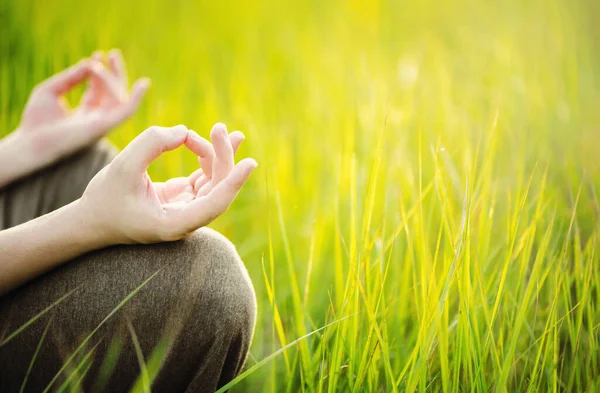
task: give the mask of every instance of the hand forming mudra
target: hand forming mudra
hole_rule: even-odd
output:
[[[107,244],[132,243],[147,243],[177,240],[208,224],[227,210],[258,163],[249,157],[234,165],[234,154],[244,137],[242,133],[236,131],[229,136],[224,124],[216,124],[211,131],[212,144],[184,126],[178,126],[170,128],[150,127],[135,139],[106,167],[93,178],[81,199],[80,203],[83,210],[90,213],[90,218],[98,233],[107,234],[104,240]],[[166,151],[175,149],[183,144],[199,157],[201,168],[186,177],[173,178],[163,183],[152,183],[146,171],[150,163]]]
[[[120,51],[114,50],[109,53],[106,60],[108,67],[103,63],[104,57],[101,52],[96,52],[91,59],[85,59],[73,66],[41,83],[33,90],[23,112],[21,122],[14,135],[27,139],[36,158],[38,166],[48,165],[87,146],[103,137],[113,128],[134,114],[150,84],[150,80],[146,78],[137,80],[129,92],[126,67]],[[90,82],[80,102],[75,108],[70,108],[63,95],[85,81]]]

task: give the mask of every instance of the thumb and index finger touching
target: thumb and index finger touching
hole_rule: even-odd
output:
[[[142,99],[151,84],[149,78],[141,78],[135,82],[128,97],[125,97],[125,93],[123,90],[122,81],[126,79],[124,67],[124,63],[121,57],[113,54],[110,58],[111,71],[108,70],[97,57],[84,59],[72,66],[52,76],[37,86],[37,90],[45,92],[56,96],[60,96],[67,93],[77,86],[93,77],[98,82],[102,84],[103,90],[115,98],[120,104],[109,111],[104,121],[111,124],[117,124],[130,116],[136,111],[140,104]],[[115,75],[111,74],[115,71]]]
[[[206,156],[213,148],[210,143],[204,140],[193,131],[181,125],[170,128],[158,127],[151,127],[134,139],[122,152],[115,161],[128,176],[136,177],[144,173],[152,162],[165,152],[184,145],[195,154],[199,156]],[[225,178],[211,190],[211,192],[184,205],[170,206],[168,204],[163,207],[167,212],[174,225],[189,230],[196,229],[207,224],[227,210],[257,165],[255,159],[247,158],[237,163]]]
[[[136,137],[122,152],[117,158],[132,174],[139,174],[145,172],[149,165],[161,155],[167,151],[173,150],[183,145],[199,157],[205,157],[214,154],[212,145],[207,141],[199,136],[196,132],[189,130],[183,125],[179,125],[174,127],[162,127],[154,126],[149,128]],[[238,165],[244,163],[243,168],[247,165],[243,159]],[[247,159],[250,160],[255,163],[254,159]]]
[[[116,87],[112,86],[115,84],[107,77],[106,71],[101,62],[97,59],[85,58],[64,70],[57,73],[41,83],[38,87],[40,89],[58,96],[65,94],[80,84],[87,80],[92,76],[95,76],[106,85],[113,94],[117,94]]]
[[[92,72],[94,62],[89,59],[85,59],[72,66],[54,75],[40,84],[37,89],[59,96],[67,93],[75,87],[89,78]]]
[[[101,91],[111,97],[114,104],[107,110],[102,119],[105,124],[105,128],[110,128],[124,121],[136,112],[147,90],[149,89],[151,82],[149,78],[141,78],[135,81],[130,90],[128,88],[128,81],[127,72],[124,60],[119,50],[114,49],[109,52],[106,67],[103,62],[104,54],[99,51],[95,52],[92,59],[92,66],[90,72],[92,87],[96,86],[96,90]]]

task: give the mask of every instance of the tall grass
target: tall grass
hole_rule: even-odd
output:
[[[257,158],[259,169],[229,212],[213,225],[236,244],[257,289],[259,317],[247,369],[232,391],[279,392],[478,392],[600,392],[600,199],[600,119],[598,6],[591,0],[417,1],[372,0],[279,2],[140,1],[0,0],[0,136],[16,128],[21,110],[34,83],[99,48],[122,47],[132,76],[151,76],[154,85],[138,115],[110,136],[121,147],[150,124],[169,125],[183,123],[205,135],[216,120],[243,131],[248,137],[239,154]],[[155,179],[191,172],[196,164],[192,154],[179,152],[166,155],[150,168]]]

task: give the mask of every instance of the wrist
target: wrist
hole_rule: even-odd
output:
[[[0,261],[0,295],[17,286],[45,272],[88,252],[109,246],[102,232],[98,231],[94,219],[78,200],[71,203],[52,212],[6,230],[0,231]]]
[[[0,141],[0,187],[17,180],[41,168],[40,163],[36,157],[32,148],[32,141],[30,135],[18,129],[1,140]]]
[[[100,215],[96,212],[81,198],[66,206],[68,210],[66,215],[72,222],[71,227],[77,232],[76,236],[80,237],[79,241],[84,244],[86,249],[90,251],[96,249],[104,248],[119,243],[113,237],[109,228],[104,223]]]

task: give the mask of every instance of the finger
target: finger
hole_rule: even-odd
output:
[[[180,177],[176,178],[173,178],[166,181],[164,191],[164,196],[166,197],[166,201],[170,202],[181,201],[188,201],[194,198],[195,194],[192,186],[186,177]]]
[[[166,190],[171,196],[183,192],[192,192],[192,186],[187,177],[177,177],[169,179],[165,182]]]
[[[215,153],[213,161],[212,179],[215,184],[226,178],[234,166],[234,161],[232,144],[229,138],[225,125],[221,123],[216,123],[211,130],[211,138]]]
[[[198,169],[198,170],[188,177],[188,181],[193,185],[194,194],[200,196],[199,191],[203,186],[209,182],[210,182],[210,178],[204,173],[202,169]]]
[[[151,80],[148,78],[141,78],[136,81],[132,87],[128,102],[133,104],[137,108],[139,105],[145,94],[151,85]]]
[[[199,180],[195,185],[196,195],[198,197],[202,197],[209,194],[209,193],[213,188],[215,183],[206,178],[204,182]]]
[[[196,191],[196,196],[199,197],[207,195],[212,189],[216,183],[215,181],[210,181],[212,177],[204,176],[196,181],[194,184],[194,188]],[[244,134],[239,131],[235,131],[229,134],[229,138],[233,149],[234,156],[245,138]]]
[[[195,132],[191,130],[190,136],[186,142],[186,147],[198,156],[199,163],[204,173],[208,175],[212,175],[212,165],[214,154],[214,150],[212,144],[208,141],[200,136]]]
[[[85,106],[89,107],[93,107],[97,105],[100,101],[103,93],[103,89],[102,84],[98,79],[98,78],[92,75],[89,81],[89,84],[85,91],[80,103]]]
[[[190,175],[187,177],[189,184],[194,185],[195,183],[199,178],[204,176],[204,173],[202,169],[200,168],[195,171]],[[189,134],[188,136],[188,140],[190,138]]]
[[[194,186],[194,188],[197,197],[201,197],[207,195],[208,193],[212,188],[212,186],[213,182],[207,176],[203,176],[197,180]]]
[[[154,126],[146,130],[139,135],[114,159],[120,167],[127,172],[137,174],[145,172],[150,163],[160,156],[164,152],[172,150],[184,144],[188,134],[187,128],[181,124],[177,126],[169,128]]]
[[[123,58],[122,53],[119,49],[114,49],[110,51],[108,56],[109,60],[109,64],[112,71],[118,78],[120,82],[124,87],[126,89],[128,85],[127,69],[126,68],[125,62]]]
[[[122,122],[133,115],[138,109],[145,94],[150,86],[150,79],[144,78],[137,81],[133,86],[131,95],[127,101],[109,110],[103,118],[103,120],[107,127],[112,127]]]
[[[230,132],[229,137],[233,150],[233,154],[235,155],[241,144],[245,138],[245,136],[242,132],[238,131],[235,131],[231,133]]]
[[[209,179],[212,178],[212,159],[214,155],[214,150],[209,142],[202,138],[206,143],[210,144],[211,152],[210,156],[199,156],[198,160],[201,168],[205,168],[205,174]],[[234,154],[235,155],[239,147],[245,138],[244,134],[239,131],[235,131],[229,134],[230,142],[231,142]]]
[[[92,76],[89,81],[89,85],[84,94],[81,101],[81,104],[88,107],[95,107],[100,103],[104,90],[103,84],[101,80],[92,74]],[[92,63],[97,62],[95,63],[103,64],[104,55],[102,51],[97,50],[91,55]]]
[[[53,76],[39,85],[37,89],[46,91],[58,96],[66,93],[87,79],[91,73],[92,63],[90,60],[85,59],[61,72]]]
[[[201,167],[193,173],[187,177],[188,181],[192,186],[194,192],[194,196],[198,194],[198,190],[205,184],[210,181],[209,177],[205,174]],[[189,140],[189,135],[188,138]]]
[[[187,232],[197,229],[208,224],[225,212],[234,200],[242,187],[246,182],[257,165],[256,161],[252,159],[244,159],[238,163],[225,179],[220,183],[207,195],[201,198],[197,198],[184,207],[179,206],[170,208],[169,204],[164,206],[170,221],[172,221],[172,225]]]
[[[106,92],[118,102],[125,102],[127,99],[127,93],[124,87],[120,83],[118,78],[114,75],[102,64],[98,62],[94,62],[91,71],[94,76],[100,81],[105,92]]]
[[[101,63],[105,62],[104,61],[104,52],[100,50],[95,50],[92,55],[92,59]]]

